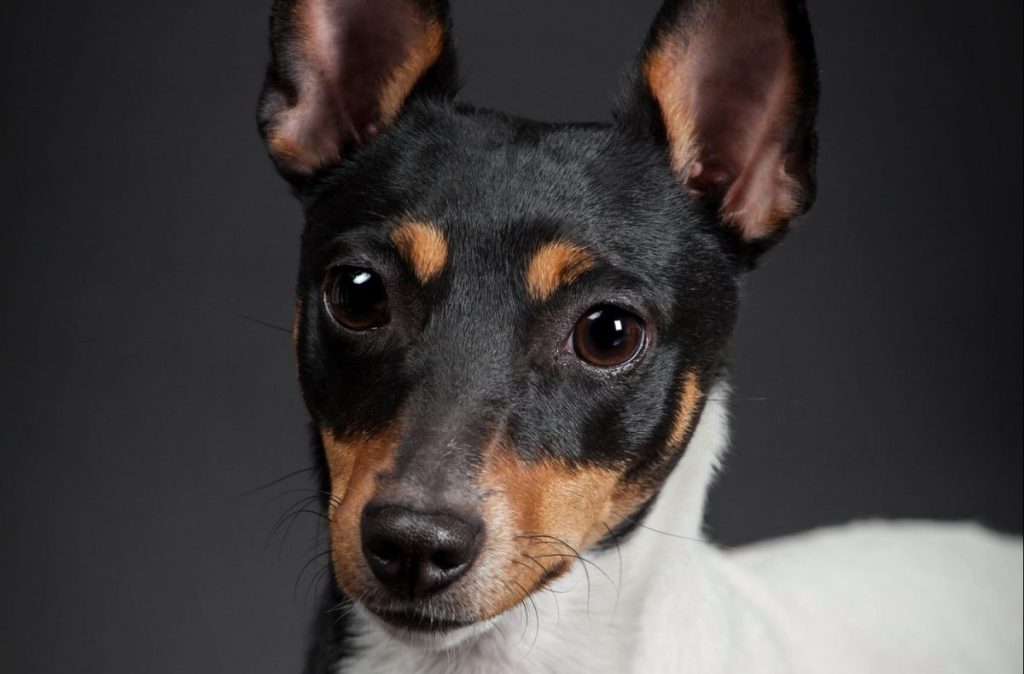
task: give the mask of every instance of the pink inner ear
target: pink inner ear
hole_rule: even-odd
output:
[[[343,145],[363,142],[373,137],[396,116],[399,107],[418,79],[440,54],[443,38],[441,26],[420,14],[411,0],[299,0],[292,8],[290,46],[286,58],[287,74],[295,86],[296,99],[291,106],[278,111],[268,130],[268,142],[278,161],[294,172],[310,174],[322,166],[338,160]]]
[[[272,151],[284,159],[290,169],[303,173],[310,173],[317,167],[337,159],[340,146],[339,130],[351,126],[351,119],[339,119],[345,109],[334,104],[333,100],[339,87],[341,62],[339,50],[339,32],[328,0],[307,0],[293,6],[294,42],[291,69],[297,95],[294,106],[279,112],[268,139]]]
[[[665,34],[647,59],[648,82],[661,107],[670,140],[673,166],[696,197],[721,199],[721,217],[738,227],[746,239],[767,237],[793,215],[799,202],[799,183],[786,173],[785,153],[795,116],[795,63],[781,9],[772,0],[726,1],[696,7],[683,25]]]

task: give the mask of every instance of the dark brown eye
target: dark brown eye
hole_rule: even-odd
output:
[[[634,357],[641,348],[644,338],[644,323],[639,317],[621,308],[609,305],[599,305],[589,310],[577,321],[572,338],[573,348],[577,356],[586,362],[599,367],[611,367],[625,363]]]
[[[342,326],[355,331],[364,331],[379,328],[388,322],[389,316],[388,297],[383,281],[376,273],[369,269],[350,266],[337,266],[329,269],[324,285],[324,301],[333,319]]]

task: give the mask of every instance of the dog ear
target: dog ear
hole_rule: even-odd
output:
[[[629,120],[654,128],[666,145],[671,168],[692,195],[717,210],[719,216],[747,246],[761,249],[781,236],[791,219],[807,211],[815,196],[814,165],[817,141],[814,126],[818,93],[817,72],[810,26],[802,0],[668,0],[662,7],[641,54]]]
[[[457,88],[456,59],[450,36],[448,4],[442,0],[275,0],[271,15],[271,56],[258,109],[259,126],[270,153],[281,173],[295,184],[337,161],[347,147],[369,141],[394,121],[410,95],[453,96]]]

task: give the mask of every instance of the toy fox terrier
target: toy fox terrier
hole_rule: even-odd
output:
[[[668,0],[659,11],[610,124],[551,124],[527,120],[457,102],[458,76],[449,9],[443,0],[275,0],[271,20],[271,56],[257,116],[270,156],[301,202],[305,215],[294,331],[301,388],[314,425],[335,580],[318,621],[306,671],[436,672],[1021,672],[1021,544],[971,526],[903,523],[853,525],[727,552],[701,540],[704,499],[726,443],[725,349],[736,319],[741,278],[814,202],[818,80],[810,23],[803,2],[795,0]]]

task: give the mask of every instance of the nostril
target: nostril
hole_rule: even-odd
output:
[[[367,551],[384,563],[395,562],[399,561],[402,555],[402,547],[397,543],[382,537],[370,537],[366,544]]]
[[[448,572],[466,564],[467,563],[466,554],[460,551],[454,550],[438,550],[429,556],[429,562],[443,572]]]

